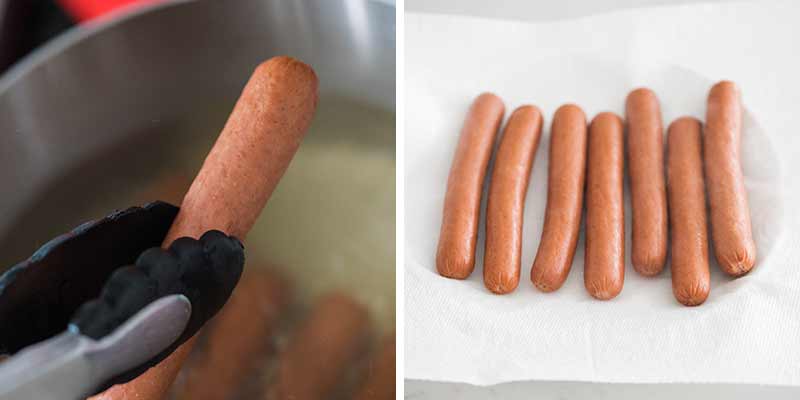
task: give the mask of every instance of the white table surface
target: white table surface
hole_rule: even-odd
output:
[[[556,1],[540,0],[501,0],[497,1],[477,0],[405,0],[405,10],[416,12],[435,13],[476,16],[491,18],[523,20],[528,21],[547,21],[584,16],[618,10],[643,7],[681,4],[704,3],[731,2],[736,0],[560,0]]]
[[[484,387],[455,383],[405,380],[405,398],[418,400],[452,398],[468,400],[475,399],[530,399],[553,400],[608,399],[621,400],[646,398],[655,400],[664,399],[696,399],[723,398],[730,400],[761,398],[779,400],[800,398],[800,390],[792,387],[716,384],[625,384],[562,382],[518,382]],[[578,17],[631,8],[693,3],[730,2],[735,0],[572,0],[548,1],[507,0],[497,2],[482,0],[405,0],[406,11],[476,16],[531,21],[547,21]]]

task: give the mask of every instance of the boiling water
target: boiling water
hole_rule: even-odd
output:
[[[377,337],[393,332],[395,315],[395,190],[394,113],[361,105],[345,99],[328,97],[321,102],[310,131],[262,214],[246,239],[246,269],[268,266],[281,272],[292,283],[296,301],[294,320],[301,320],[308,306],[318,295],[334,290],[346,291],[370,310]],[[112,211],[158,199],[177,203],[199,169],[220,130],[230,109],[230,105],[202,110],[184,121],[155,121],[152,129],[70,171],[58,175],[36,201],[20,214],[13,228],[0,237],[0,271],[28,256],[47,240],[76,226],[84,221],[101,217]],[[292,331],[289,326],[282,335]]]

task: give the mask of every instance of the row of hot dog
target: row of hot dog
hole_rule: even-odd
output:
[[[582,215],[585,206],[585,235],[584,286],[591,296],[604,300],[616,297],[622,290],[625,270],[624,165],[627,158],[632,210],[632,264],[637,272],[648,277],[661,273],[670,251],[674,297],[684,305],[701,305],[710,293],[708,229],[710,225],[716,259],[721,269],[733,277],[748,273],[755,264],[756,253],[740,161],[741,121],[742,114],[739,90],[733,82],[721,81],[712,87],[708,96],[705,125],[690,116],[676,119],[668,127],[666,161],[659,100],[650,89],[636,89],[627,96],[625,120],[610,112],[599,113],[588,125],[583,110],[571,103],[558,108],[553,118],[550,137],[547,204],[541,239],[530,273],[532,284],[545,293],[561,288],[570,270],[577,245]],[[486,243],[483,274],[485,286],[496,294],[510,293],[518,286],[521,269],[522,228],[525,197],[543,122],[542,112],[534,106],[527,105],[517,108],[509,118],[498,147],[489,186],[486,219]],[[448,179],[436,263],[438,272],[445,277],[465,279],[474,269],[482,187],[505,108],[501,98],[486,92],[474,101],[465,120]],[[710,218],[706,218],[706,193],[710,211]]]

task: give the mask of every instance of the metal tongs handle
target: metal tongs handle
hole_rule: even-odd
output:
[[[106,337],[96,340],[83,335],[72,325],[64,332],[45,341],[29,346],[10,359],[0,364],[0,400],[48,400],[83,399],[104,382],[152,358],[170,345],[182,334],[191,315],[191,303],[184,295],[172,295],[158,299],[144,308]]]

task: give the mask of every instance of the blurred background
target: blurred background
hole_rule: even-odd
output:
[[[72,26],[75,21],[53,0],[31,0],[26,2],[6,0],[1,0],[0,5],[0,73],[4,72],[14,63],[27,54],[33,49]]]

